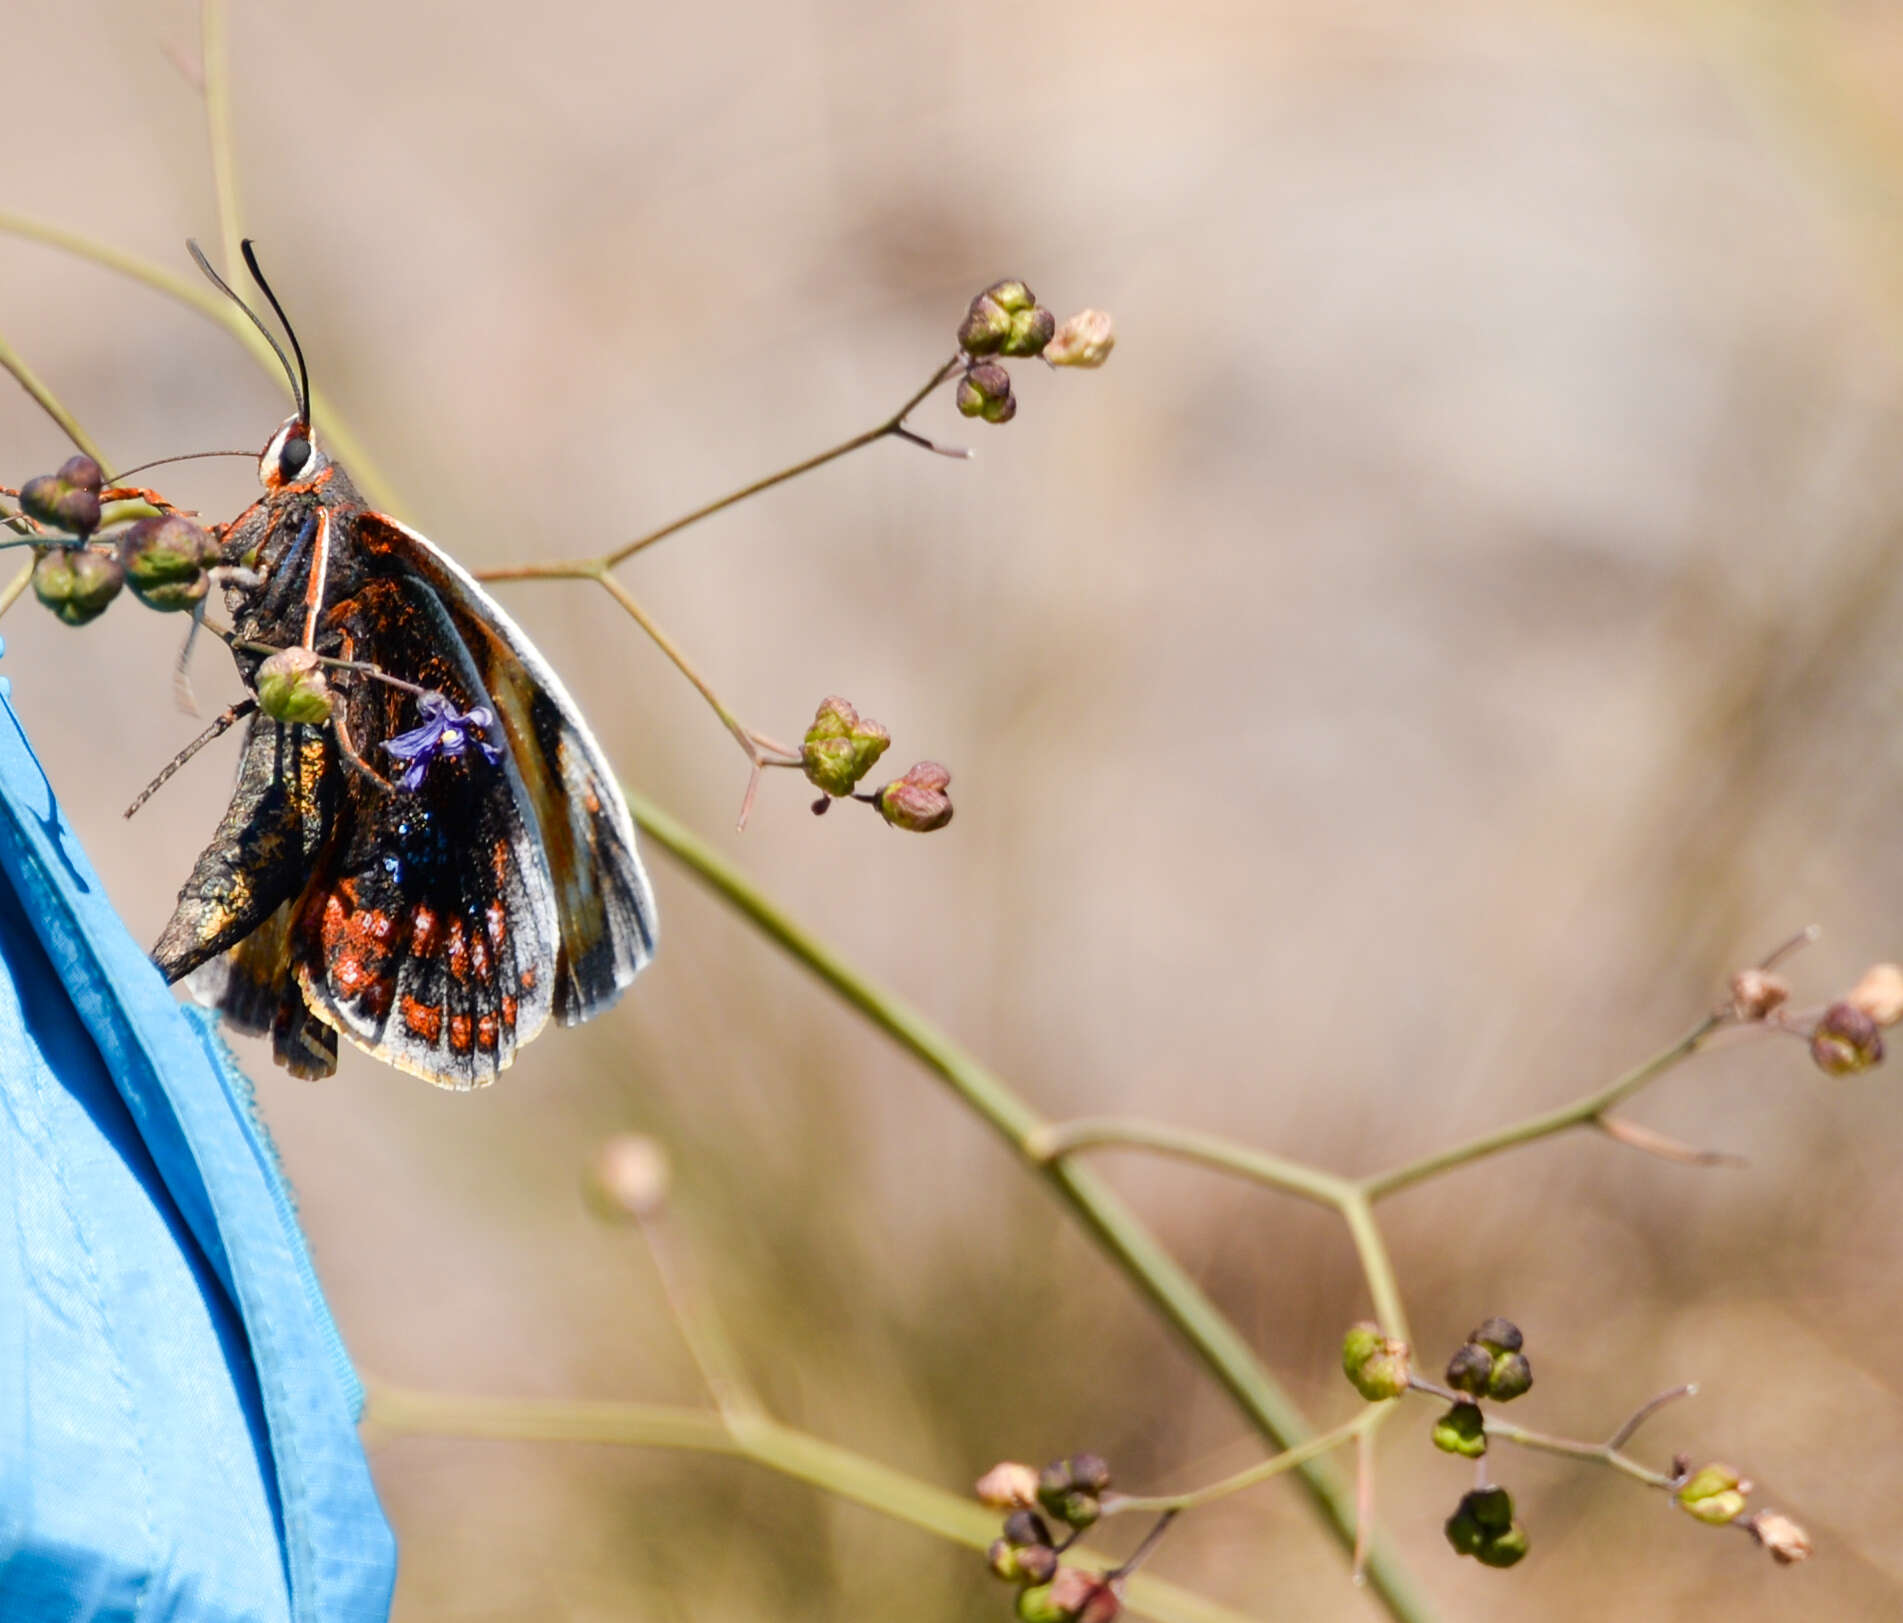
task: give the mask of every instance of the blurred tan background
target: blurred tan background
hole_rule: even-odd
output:
[[[1122,344],[1100,375],[1020,370],[1018,421],[989,429],[932,402],[917,426],[980,450],[969,466],[884,444],[653,550],[627,579],[753,726],[795,738],[820,696],[839,691],[955,774],[951,830],[910,840],[849,809],[815,821],[792,774],[769,777],[749,831],[732,833],[745,764],[707,710],[600,595],[549,583],[507,589],[631,780],[718,839],[800,918],[925,1006],[1054,1114],[1137,1111],[1359,1172],[1569,1098],[1676,1035],[1736,965],[1812,919],[1829,930],[1794,973],[1819,1000],[1903,945],[1903,593],[1903,11],[1886,5],[1122,4],[234,5],[235,113],[245,214],[324,386],[399,489],[404,513],[472,565],[591,552],[878,420],[928,374],[975,289],[1019,273],[1057,310],[1114,310]],[[583,1214],[576,1169],[610,1131],[651,1131],[676,1157],[681,1220],[758,1380],[784,1418],[954,1488],[995,1458],[1100,1448],[1135,1488],[1186,1486],[1256,1456],[1243,1424],[1057,1210],[964,1112],[656,854],[663,956],[610,1018],[543,1038],[495,1090],[452,1097],[349,1055],[333,1083],[295,1084],[247,1048],[340,1323],[367,1371],[440,1390],[696,1401],[698,1386],[640,1251]],[[1509,1576],[1455,1561],[1438,1529],[1468,1478],[1408,1420],[1383,1434],[1382,1515],[1449,1620],[1903,1615],[1897,1078],[1827,1082],[1794,1043],[1707,1057],[1642,1100],[1635,1118],[1751,1158],[1746,1172],[1684,1170],[1581,1136],[1461,1173],[1386,1208],[1417,1334],[1436,1360],[1492,1311],[1524,1325],[1540,1381],[1520,1419],[1589,1436],[1680,1379],[1704,1390],[1644,1433],[1642,1452],[1734,1459],[1816,1534],[1817,1559],[1789,1574],[1619,1477],[1502,1451],[1535,1551]],[[402,1619],[1003,1619],[1009,1599],[969,1557],[731,1461],[443,1440],[380,1447],[377,1479],[402,1541]],[[197,56],[192,6],[12,0],[0,202],[189,270],[181,239],[217,233],[199,100],[167,53]],[[16,706],[135,933],[149,940],[225,799],[235,748],[210,751],[128,827],[118,811],[195,728],[167,691],[180,626],[129,605],[76,634],[25,601],[4,622]],[[0,326],[119,461],[264,442],[285,408],[227,336],[159,297],[38,246],[0,238]],[[1325,1216],[1195,1171],[1123,1157],[1104,1164],[1292,1386],[1328,1419],[1350,1411],[1334,1349],[1364,1304],[1345,1238]],[[1377,1616],[1286,1483],[1184,1521],[1155,1569],[1266,1619]],[[16,484],[68,450],[12,384],[0,388],[0,479]],[[250,498],[246,463],[163,469],[171,496],[221,518]],[[208,711],[230,694],[215,646],[195,666]]]

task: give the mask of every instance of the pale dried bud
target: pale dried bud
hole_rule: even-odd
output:
[[[655,1140],[641,1135],[623,1134],[606,1140],[591,1161],[584,1180],[584,1195],[596,1213],[610,1221],[642,1220],[657,1215],[666,1203],[671,1171],[665,1151]]]
[[[1032,1509],[1037,1505],[1038,1472],[1030,1466],[1016,1462],[1001,1462],[984,1474],[975,1484],[974,1491],[979,1501],[990,1508],[1003,1510]]]
[[[1811,1537],[1800,1524],[1778,1512],[1766,1511],[1746,1519],[1741,1523],[1779,1565],[1792,1565],[1807,1559],[1812,1552]]]
[[[1869,968],[1844,1001],[1863,1012],[1880,1027],[1891,1027],[1903,1019],[1903,967],[1893,963],[1880,963]]]
[[[1790,992],[1789,985],[1781,978],[1763,969],[1749,968],[1737,972],[1731,977],[1732,1015],[1741,1022],[1763,1021],[1772,1011],[1786,1002]]]
[[[1070,317],[1058,328],[1055,336],[1043,351],[1043,358],[1053,366],[1095,369],[1105,363],[1115,345],[1114,322],[1108,313],[1096,310],[1084,310]]]

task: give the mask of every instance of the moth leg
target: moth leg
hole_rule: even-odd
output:
[[[346,765],[385,792],[395,793],[394,785],[375,770],[357,750],[350,736],[343,708],[339,707],[333,710],[331,721],[342,757]]]
[[[255,715],[247,732],[237,788],[221,822],[179,894],[178,906],[151,954],[168,981],[174,981],[245,938],[304,887],[321,846],[335,800],[339,773],[331,740],[324,728],[286,725]]]

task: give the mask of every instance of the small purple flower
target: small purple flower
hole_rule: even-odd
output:
[[[460,714],[442,693],[429,690],[418,698],[418,709],[423,718],[421,724],[384,742],[382,748],[391,756],[407,764],[396,785],[407,792],[420,788],[429,767],[439,757],[462,757],[473,742],[492,767],[501,761],[503,752],[489,741],[489,731],[496,720],[490,708],[480,705]]]

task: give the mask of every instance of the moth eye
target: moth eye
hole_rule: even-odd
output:
[[[285,479],[294,478],[310,459],[311,445],[307,438],[300,436],[291,436],[284,441],[279,454],[279,472]]]

